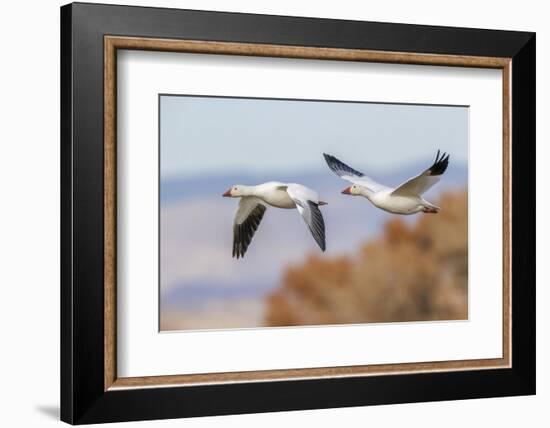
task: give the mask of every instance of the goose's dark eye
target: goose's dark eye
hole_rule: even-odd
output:
[[[237,187],[235,187],[234,190],[237,190]]]

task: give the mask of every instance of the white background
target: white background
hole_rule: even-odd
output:
[[[3,43],[0,88],[2,156],[0,166],[0,186],[2,193],[2,209],[0,213],[0,251],[2,350],[0,357],[2,426],[38,427],[58,424],[59,368],[59,53],[59,1],[5,2],[0,13],[0,29]],[[549,117],[548,54],[550,47],[549,15],[541,1],[470,1],[448,4],[437,1],[388,1],[384,2],[271,0],[262,2],[239,0],[156,1],[150,0],[126,3],[205,9],[398,22],[537,31],[537,112],[538,168],[537,240],[538,288],[537,292],[538,396],[326,410],[150,422],[140,426],[216,427],[299,426],[354,426],[461,427],[489,425],[503,427],[546,426],[549,420],[547,409],[550,402],[550,369],[548,365],[550,346],[550,317],[547,310],[550,254],[546,244],[550,239],[548,223],[542,221],[550,208],[544,197],[548,191],[542,184],[550,182],[550,171],[545,165],[549,155],[547,118]],[[134,422],[123,426],[139,426]]]
[[[502,264],[499,258],[488,263],[483,255],[502,253],[502,209],[502,163],[502,72],[498,70],[387,64],[350,63],[273,58],[252,58],[157,52],[124,51],[118,55],[118,191],[118,326],[118,374],[123,377],[256,370],[492,358],[502,357]],[[469,251],[469,321],[373,324],[349,326],[330,326],[185,332],[158,334],[158,247],[158,93],[166,93],[344,100],[469,105]],[[487,159],[494,159],[491,168],[487,168]]]

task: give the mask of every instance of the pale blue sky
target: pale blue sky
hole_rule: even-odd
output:
[[[280,173],[326,168],[321,153],[331,153],[366,173],[384,171],[413,163],[431,161],[438,149],[449,152],[454,162],[468,164],[468,107],[312,101],[181,96],[162,95],[160,100],[161,142],[161,178],[187,177],[237,171],[251,174],[268,171]]]

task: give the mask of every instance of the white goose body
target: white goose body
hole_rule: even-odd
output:
[[[380,191],[369,196],[365,196],[372,204],[381,209],[390,213],[407,215],[416,213],[422,211],[428,203],[421,198],[412,196],[397,196],[391,195],[392,191]]]
[[[318,193],[301,184],[276,182],[268,182],[253,186],[237,185],[233,186],[222,195],[226,197],[236,197],[241,198],[235,216],[233,226],[233,257],[243,257],[263,217],[268,206],[285,209],[297,209],[308,227],[313,237],[321,249],[325,252],[325,224],[319,206],[327,203],[319,200]]]
[[[330,169],[340,177],[353,184],[341,192],[345,194],[365,197],[375,206],[390,213],[406,215],[422,212],[427,213],[439,213],[440,208],[423,199],[421,195],[437,183],[447,168],[450,156],[444,153],[440,158],[440,151],[438,150],[434,163],[420,174],[408,180],[395,188],[391,188],[380,184],[356,170],[345,164],[333,156],[324,153],[325,159]]]
[[[288,184],[277,182],[269,182],[254,186],[250,186],[253,194],[269,205],[278,208],[291,209],[296,207],[296,203],[290,196],[285,188]]]

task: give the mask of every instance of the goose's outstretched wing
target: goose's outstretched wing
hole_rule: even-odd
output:
[[[365,187],[374,192],[377,192],[388,188],[381,184],[366,176],[362,173],[352,168],[335,157],[331,155],[323,153],[326,163],[333,172],[340,177],[354,184]]]
[[[408,180],[396,188],[392,193],[392,195],[399,196],[418,196],[427,191],[440,180],[441,176],[447,169],[449,162],[450,155],[445,153],[440,156],[440,151],[438,150],[434,163],[427,169],[420,174]]]
[[[286,191],[290,197],[296,204],[298,210],[309,229],[313,237],[323,252],[326,248],[325,235],[325,225],[323,217],[319,207],[319,198],[317,193],[307,187],[297,184],[289,184]]]
[[[262,203],[260,199],[255,197],[241,197],[235,216],[233,227],[233,251],[232,255],[238,259],[239,257],[243,257],[263,217],[267,207]]]

